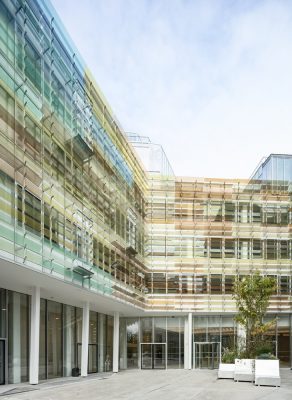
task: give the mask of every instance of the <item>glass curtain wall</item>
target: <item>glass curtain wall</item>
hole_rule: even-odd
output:
[[[136,319],[127,319],[126,322],[126,327],[127,349],[127,368],[136,368],[140,365],[139,364],[140,361],[138,357],[139,355],[139,321]]]
[[[93,373],[98,371],[98,319],[98,315],[95,311],[90,311],[89,329],[89,333],[88,364],[88,373]]]
[[[127,257],[120,247],[130,246],[139,257],[141,266],[144,255],[145,206],[146,176],[125,136],[91,77],[50,4],[44,0],[24,1],[1,0],[0,5],[0,147],[6,150],[0,153],[0,249],[6,258],[13,259],[40,272],[53,274],[61,279],[87,288],[93,292],[115,296],[126,296],[129,302],[132,297],[133,282],[142,295],[145,283],[140,270],[145,269]],[[133,278],[131,282],[122,273],[115,276],[128,290],[120,290],[110,272],[110,266],[119,258],[122,265],[128,262]],[[76,263],[92,273],[90,281],[76,271]],[[142,298],[137,300],[142,306]]]
[[[0,338],[6,338],[7,315],[6,293],[6,290],[0,288]]]
[[[282,316],[278,316],[277,321],[277,355],[280,361],[280,366],[285,367],[291,367],[291,315],[284,315]]]
[[[63,317],[63,305],[52,301],[47,301],[47,358],[48,378],[52,378],[63,377],[63,331],[62,327]]]
[[[120,369],[126,369],[137,368],[141,367],[141,344],[144,343],[144,368],[166,368],[184,368],[184,317],[146,317],[144,318],[121,318],[120,325]]]
[[[222,351],[226,348],[232,348],[235,346],[236,342],[236,336],[237,338],[236,331],[236,325],[234,321],[233,317],[222,317],[221,320],[221,343]]]
[[[98,372],[103,372],[107,370],[110,370],[110,359],[109,361],[108,359],[106,363],[106,348],[105,342],[106,334],[106,316],[103,314],[98,314]]]
[[[235,344],[236,330],[235,323],[232,316],[228,317],[220,316],[197,316],[193,318],[193,342],[222,342],[222,347],[229,347]]]
[[[113,317],[109,316],[106,316],[106,347],[105,366],[105,371],[111,371],[112,369],[113,349]]]
[[[42,380],[72,375],[72,369],[76,367],[81,368],[82,332],[82,309],[74,306],[66,305],[49,300],[41,299],[40,312],[40,341],[39,364],[39,379]],[[112,370],[113,330],[113,318],[90,310],[89,333],[88,356],[88,373],[92,373],[108,371]]]
[[[184,368],[184,318],[175,317],[167,318],[167,368]]]
[[[18,383],[28,381],[29,371],[29,296],[27,295],[16,292],[8,291],[8,369],[8,383]]]
[[[76,308],[76,341],[75,345],[76,353],[76,367],[78,367],[81,371],[81,360],[82,332],[82,326],[83,314],[83,310],[80,308]]]

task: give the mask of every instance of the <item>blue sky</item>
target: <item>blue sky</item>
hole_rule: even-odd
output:
[[[272,153],[292,153],[292,2],[288,0],[259,1],[221,0],[51,0],[55,8],[125,131],[136,132],[150,137],[153,142],[161,143],[177,175],[234,178],[248,178],[262,157]]]

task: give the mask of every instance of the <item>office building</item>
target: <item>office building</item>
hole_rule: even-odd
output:
[[[283,366],[291,366],[291,222],[291,155],[272,155],[263,161],[249,180],[176,177],[161,146],[154,144],[147,138],[125,133],[70,39],[48,0],[2,0],[0,6],[0,383],[38,382],[45,379],[68,376],[79,371],[83,377],[90,373],[132,368],[212,368],[217,367],[223,347],[233,344],[242,333],[233,318],[236,310],[232,295],[232,284],[235,277],[249,275],[258,269],[262,274],[276,277],[278,285],[270,303],[268,318],[277,317],[277,323],[269,335]]]

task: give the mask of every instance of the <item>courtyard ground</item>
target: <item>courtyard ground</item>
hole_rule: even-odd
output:
[[[281,369],[281,375],[282,383],[280,388],[270,387],[257,387],[250,383],[244,382],[235,383],[231,380],[217,380],[217,370],[211,370],[141,370],[124,371],[117,374],[97,374],[84,378],[74,378],[60,379],[43,383],[36,386],[31,386],[27,384],[0,386],[0,399],[46,400],[125,400],[219,400],[292,400],[292,371],[288,369]],[[15,393],[22,390],[22,393]]]

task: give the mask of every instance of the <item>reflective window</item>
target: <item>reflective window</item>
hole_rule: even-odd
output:
[[[19,383],[28,381],[29,373],[29,296],[24,294],[8,291],[8,339],[9,337],[8,346],[8,383]]]
[[[6,290],[0,288],[0,338],[6,338],[6,327],[7,313],[6,294]]]
[[[231,294],[233,293],[233,289],[234,281],[235,277],[231,275],[226,275],[225,278],[225,294]]]
[[[222,275],[217,275],[211,274],[210,281],[210,290],[211,294],[221,294],[222,292]]]
[[[138,357],[139,351],[138,347],[139,343],[139,327],[138,320],[134,319],[127,319],[127,324],[126,328],[127,334],[127,368],[137,368],[138,366]]]
[[[62,304],[51,301],[47,301],[47,368],[48,378],[54,378],[63,376],[63,352],[62,317]]]

